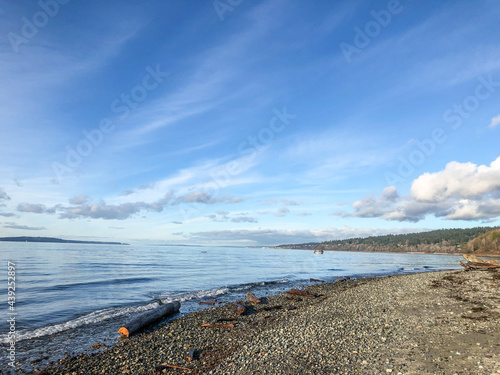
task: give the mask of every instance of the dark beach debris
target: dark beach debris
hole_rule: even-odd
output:
[[[200,301],[199,304],[202,305],[213,305],[211,306],[215,305],[215,302],[208,302]]]

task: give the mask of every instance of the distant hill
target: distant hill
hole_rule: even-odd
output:
[[[125,243],[115,242],[110,242],[90,241],[86,241],[66,240],[57,238],[45,237],[4,237],[0,239],[0,241],[15,242],[39,242],[46,243],[65,243],[88,244],[102,244],[123,245],[129,245]]]
[[[472,252],[478,255],[483,255],[500,254],[500,228],[496,228],[481,235],[469,241],[465,247],[468,252]]]
[[[412,252],[435,253],[455,253],[472,252],[473,247],[469,247],[469,243],[477,237],[482,235],[489,231],[498,230],[492,227],[474,227],[476,228],[458,229],[444,229],[424,232],[396,235],[388,235],[363,238],[354,238],[342,240],[328,241],[319,243],[293,244],[281,245],[275,248],[299,249],[350,251],[387,252]],[[500,249],[495,251],[500,254]]]

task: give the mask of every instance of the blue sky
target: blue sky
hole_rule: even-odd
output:
[[[497,32],[500,9],[496,1],[450,1],[436,2],[394,1],[364,2],[244,1],[164,2],[44,0],[37,2],[0,1],[0,38],[0,236],[54,236],[62,238],[217,245],[272,245],[434,229],[500,225],[500,39]]]

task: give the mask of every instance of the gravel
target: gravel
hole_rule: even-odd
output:
[[[282,296],[256,296],[263,300],[261,304],[244,303],[248,311],[243,315],[238,315],[233,304],[222,305],[184,316],[158,329],[133,336],[99,352],[92,352],[66,358],[43,370],[33,364],[34,372],[42,370],[42,374],[281,374],[500,374],[500,299],[498,294],[500,282],[500,270],[487,271],[447,271],[376,278],[363,278],[309,286],[308,291],[319,296],[302,297],[299,302],[291,301]],[[232,328],[201,328],[202,323],[219,323],[218,319],[235,319],[221,323],[234,324]],[[194,360],[189,360],[190,349],[194,349]],[[190,370],[172,368],[165,365],[184,367]],[[267,311],[263,307],[281,306]]]

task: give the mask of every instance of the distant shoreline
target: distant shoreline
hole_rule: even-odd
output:
[[[5,242],[19,242],[42,243],[62,243],[85,244],[94,244],[117,245],[128,245],[130,244],[118,242],[112,242],[90,241],[66,240],[65,239],[46,237],[1,237],[0,241]]]

